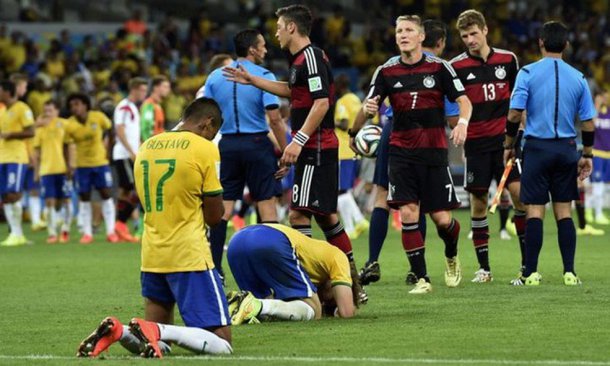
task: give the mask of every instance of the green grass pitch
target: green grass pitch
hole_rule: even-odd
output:
[[[400,242],[400,234],[391,228],[381,257],[382,281],[367,287],[369,304],[361,308],[356,318],[350,320],[330,319],[305,323],[271,323],[233,327],[234,356],[226,358],[197,357],[177,347],[164,363],[174,365],[208,364],[237,365],[267,364],[274,365],[310,364],[321,365],[419,364],[434,365],[610,365],[610,235],[578,238],[576,269],[584,284],[578,287],[567,287],[562,284],[561,265],[554,222],[548,216],[545,225],[545,238],[539,269],[543,276],[543,284],[537,288],[513,288],[507,284],[516,274],[519,267],[519,252],[516,238],[507,242],[499,239],[497,217],[491,216],[490,259],[495,282],[484,284],[469,283],[477,267],[472,243],[466,239],[469,223],[467,211],[461,210],[456,213],[463,227],[459,246],[464,278],[460,287],[453,289],[444,287],[442,244],[429,220],[426,260],[434,287],[432,294],[421,296],[408,295],[404,279],[408,263]],[[132,317],[143,315],[143,304],[139,290],[139,246],[132,244],[108,244],[104,241],[88,246],[75,244],[44,245],[45,233],[25,233],[36,245],[0,249],[0,365],[141,364],[154,361],[133,358],[117,344],[100,360],[80,360],[73,357],[79,343],[106,315],[114,315],[126,322]],[[365,261],[368,253],[366,234],[353,243],[359,267]],[[228,278],[227,289],[235,289],[233,280]],[[3,223],[0,230],[3,234],[8,231]]]

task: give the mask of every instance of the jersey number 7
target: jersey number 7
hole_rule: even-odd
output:
[[[166,181],[174,174],[176,165],[176,159],[159,159],[154,161],[154,164],[158,165],[163,164],[168,164],[168,169],[160,178],[157,184],[156,191],[155,208],[157,212],[163,211],[164,206],[163,199],[163,188]],[[150,197],[150,190],[151,190],[149,177],[150,163],[148,160],[139,161],[142,166],[143,175],[144,203],[145,212],[152,212],[152,205]]]

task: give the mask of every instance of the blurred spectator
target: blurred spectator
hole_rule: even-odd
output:
[[[147,28],[146,23],[142,19],[142,12],[139,10],[134,10],[131,17],[126,21],[123,26],[126,31],[130,34],[134,34],[142,36],[146,32]]]

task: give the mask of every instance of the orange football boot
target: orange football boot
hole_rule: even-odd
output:
[[[144,350],[141,355],[146,358],[163,358],[163,355],[160,349],[158,342],[160,339],[160,333],[159,326],[154,322],[148,321],[138,318],[134,318],[129,322],[130,332],[144,343]]]
[[[120,340],[123,333],[123,326],[117,318],[113,317],[106,317],[100,324],[93,333],[83,340],[79,346],[77,353],[77,357],[97,357],[102,352],[109,348],[114,343]]]

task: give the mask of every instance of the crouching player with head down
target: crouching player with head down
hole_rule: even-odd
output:
[[[96,330],[80,344],[77,355],[83,357],[95,357],[116,341],[132,352],[147,357],[161,357],[170,349],[167,345],[171,342],[199,354],[232,354],[230,322],[227,303],[219,276],[214,266],[206,236],[204,223],[210,226],[218,224],[223,214],[222,191],[216,170],[220,154],[212,141],[222,122],[221,113],[215,101],[203,97],[191,103],[184,111],[183,123],[179,130],[159,134],[144,142],[136,156],[135,167],[136,189],[145,211],[142,250],[141,282],[142,294],[145,299],[145,320],[136,318],[132,319],[128,326],[124,326],[114,317],[105,318]],[[176,303],[186,326],[172,326],[174,305]]]
[[[358,288],[354,288],[347,258],[341,250],[324,241],[313,239],[292,228],[277,224],[251,225],[241,230],[231,238],[227,255],[228,262],[236,282],[242,291],[228,295],[232,324],[253,323],[268,319],[297,321],[319,319],[323,314],[345,318],[353,317],[357,306]]]

